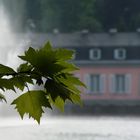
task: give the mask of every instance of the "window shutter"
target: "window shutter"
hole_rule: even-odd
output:
[[[131,74],[126,74],[125,83],[126,90],[125,88],[126,92],[126,93],[131,94],[131,85],[132,87],[131,82],[132,78]]]
[[[91,83],[90,78],[90,74],[85,74],[84,79],[85,85],[86,83],[87,89],[85,91],[86,93],[90,93],[90,91],[91,87],[90,89]]]
[[[89,58],[92,59],[93,59],[93,49],[89,51]]]
[[[111,74],[109,78],[110,78],[109,81],[109,88],[111,93],[115,93],[115,75]]]
[[[106,86],[105,88],[106,82],[106,78],[105,74],[101,74],[100,79],[100,91],[101,93],[105,93],[105,90]]]

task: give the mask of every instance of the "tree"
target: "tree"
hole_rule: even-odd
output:
[[[79,91],[78,86],[85,86],[79,79],[74,76],[73,71],[78,70],[78,68],[68,60],[72,59],[73,51],[61,48],[53,49],[50,43],[46,43],[43,47],[39,49],[35,49],[31,47],[27,50],[23,56],[19,56],[25,63],[22,64],[15,70],[7,66],[0,64],[0,89],[4,91],[7,90],[11,90],[17,93],[16,88],[20,89],[22,92],[26,87],[27,91],[27,92],[24,93],[12,102],[12,105],[16,105],[15,109],[16,108],[22,118],[26,112],[29,116],[35,119],[38,123],[40,123],[40,119],[42,115],[42,113],[44,113],[43,107],[52,109],[53,104],[54,105],[63,111],[64,109],[64,105],[66,100],[70,100],[72,103],[76,103],[81,104],[80,95],[81,92]],[[38,85],[39,89],[34,90],[36,89],[30,90],[28,84]],[[3,94],[0,94],[0,98],[5,101],[6,101],[6,99]],[[42,87],[41,89],[39,88]]]
[[[97,20],[96,13],[96,6],[97,0],[86,0],[88,1],[82,0],[82,1],[78,3],[82,6],[79,7],[81,7],[79,12],[78,15],[78,26],[80,30],[84,29],[88,29],[92,32],[98,32],[102,30],[102,26],[98,19]]]
[[[59,28],[60,26],[61,17],[62,15],[61,16],[62,12],[61,14],[62,9],[61,8],[63,7],[59,7],[59,3],[61,3],[61,1],[51,0],[42,0],[40,1],[41,7],[41,16],[40,27],[41,25],[40,29],[42,29],[39,31],[44,32],[53,32],[51,31],[55,28]]]
[[[135,31],[137,27],[138,28],[139,28],[140,20],[140,11],[139,7],[140,1],[136,0],[80,0],[67,0],[69,1],[63,0],[24,0],[20,1],[16,0],[8,1],[10,0],[4,0],[2,1],[6,8],[9,14],[12,22],[12,27],[16,30],[18,27],[18,31],[25,31],[26,28],[30,29],[30,28],[37,32],[52,32],[53,29],[57,28],[62,32],[73,32],[78,31],[84,29],[89,29],[89,31],[94,32],[108,31],[111,28],[117,28],[119,32],[120,31]]]
[[[41,26],[42,30],[40,31],[46,32],[51,31],[55,28],[57,28],[62,32],[71,32],[83,29],[88,29],[93,32],[96,31],[96,32],[101,30],[101,25],[95,16],[96,7],[95,9],[96,0],[85,0],[67,0],[69,1],[61,0],[41,0],[41,6],[42,12],[41,10],[42,15]]]
[[[120,31],[135,31],[137,27],[138,28],[139,28],[140,18],[140,11],[139,7],[140,1],[134,0],[101,0],[97,0],[96,3],[96,16],[98,20],[102,25],[104,31],[108,31],[108,29],[112,28],[116,28]]]

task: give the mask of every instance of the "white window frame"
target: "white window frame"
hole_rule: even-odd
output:
[[[131,81],[131,74],[111,74],[110,77],[110,85],[109,83],[110,88],[110,92],[116,94],[131,94],[131,86],[132,88]],[[124,79],[125,77],[124,82],[125,80],[124,87],[125,85],[124,90],[124,92],[121,88],[120,91],[115,90],[117,89],[116,85],[117,87],[116,82],[116,76],[118,75],[124,75]]]
[[[106,80],[105,76],[106,78],[105,74],[98,74],[90,73],[92,74],[87,74],[83,77],[85,77],[84,80],[85,78],[85,83],[87,87],[86,92],[86,93],[91,94],[95,94],[99,95],[105,93],[105,80]],[[98,76],[99,76],[99,86],[98,84],[99,88],[99,91],[95,90],[91,90],[92,88],[91,89],[92,82],[91,84],[92,80],[91,82],[91,76],[95,76],[93,75]]]
[[[101,59],[101,50],[97,48],[93,49],[90,49],[89,56],[91,60],[97,60]],[[98,57],[94,56],[94,52],[97,51],[97,56]]]
[[[126,50],[123,48],[118,48],[120,49],[115,49],[114,54],[114,58],[118,60],[122,60],[126,59]],[[124,56],[119,56],[120,51],[122,51],[123,55]]]

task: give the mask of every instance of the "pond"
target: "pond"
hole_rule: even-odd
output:
[[[55,117],[51,118],[51,117],[44,119],[41,123],[41,125],[37,125],[37,123],[30,120],[21,120],[13,118],[11,119],[0,119],[0,139],[3,140],[11,140],[11,138],[14,140],[139,140],[140,138],[140,118],[138,117],[107,117],[101,116],[103,117]]]

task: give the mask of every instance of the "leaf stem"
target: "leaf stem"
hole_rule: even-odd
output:
[[[30,92],[29,88],[27,83],[25,83],[25,85],[27,88],[28,92]]]
[[[22,74],[26,74],[29,75],[34,74],[38,75],[40,74],[30,71],[21,71],[21,72],[7,73],[0,73],[0,76],[17,76]]]

